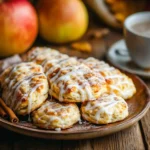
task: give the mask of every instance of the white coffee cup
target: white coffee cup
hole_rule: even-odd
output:
[[[135,14],[134,14],[128,17],[127,18],[124,23],[124,31],[125,41],[130,55],[134,63],[143,68],[150,68],[150,28],[148,28],[150,24],[150,12],[140,12]],[[145,28],[146,26],[147,25],[147,29]],[[144,25],[145,23],[146,25]],[[143,29],[142,27],[143,25]]]

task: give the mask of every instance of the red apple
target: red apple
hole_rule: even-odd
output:
[[[22,53],[28,49],[33,43],[34,42],[38,32],[38,28],[37,17],[36,12],[32,5],[26,0],[2,0],[4,1],[0,2],[0,56],[2,57],[11,55],[17,53]]]
[[[88,15],[87,10],[84,4],[81,0],[39,0],[37,4],[37,9],[39,21],[39,34],[46,40],[55,43],[64,43],[79,39],[86,31],[88,26]]]

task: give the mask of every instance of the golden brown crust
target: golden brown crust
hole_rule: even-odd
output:
[[[111,123],[122,120],[128,116],[128,107],[126,102],[120,97],[113,94],[105,94],[98,100],[94,101],[84,102],[81,107],[82,117],[86,120],[95,124],[106,124]]]
[[[65,67],[59,68],[53,72],[54,71],[49,72],[49,74],[47,74],[49,83],[50,85],[50,89],[49,93],[53,96],[60,101],[65,102],[80,102],[92,100],[95,100],[101,96],[101,94],[105,93],[107,89],[106,88],[106,83],[104,79],[101,75],[91,71],[88,67],[82,64],[78,64],[76,65],[70,66],[70,65]]]
[[[64,129],[72,127],[73,125],[74,124],[80,120],[80,113],[78,108],[76,104],[72,103],[62,103],[58,102],[53,99],[54,100],[48,100],[37,110],[32,113],[33,123],[37,126],[41,128],[48,129]]]
[[[24,56],[24,60],[29,62],[31,61],[41,65],[44,66],[46,60],[47,61],[56,59],[57,60],[64,59],[69,57],[68,55],[59,53],[59,51],[57,51],[57,50],[46,47],[33,47],[27,54],[25,58]]]
[[[129,99],[130,98],[135,94],[136,90],[135,86],[132,80],[127,76],[117,69],[108,65],[108,64],[103,61],[100,61],[94,58],[91,57],[85,60],[82,60],[80,61],[89,67],[94,71],[102,75],[105,79],[107,83],[108,92],[113,93],[114,93],[119,96],[120,96],[125,99]]]
[[[49,48],[43,47],[35,47],[37,48],[33,48],[31,52],[29,52],[28,57],[28,61],[33,61],[42,65],[46,74],[47,77],[50,85],[51,90],[50,88],[49,94],[54,96],[57,99],[61,101],[68,102],[79,102],[83,101],[94,100],[100,97],[100,95],[104,93],[105,92],[111,92],[116,94],[119,96],[123,97],[124,99],[128,99],[133,96],[136,91],[136,89],[131,79],[117,69],[108,65],[108,64],[102,61],[97,60],[93,58],[89,58],[85,60],[79,62],[76,58],[73,58],[66,55],[62,54],[55,50]],[[95,84],[91,86],[91,83],[89,88],[92,88],[91,94],[96,96],[94,98],[83,96],[84,97],[85,98],[81,98],[81,94],[82,92],[82,95],[86,95],[84,91],[89,89],[81,88],[83,91],[77,89],[80,89],[75,86],[71,88],[66,88],[71,85],[73,81],[75,85],[76,85],[77,83],[79,88],[82,83],[83,78],[81,79],[77,79],[78,75],[78,71],[73,75],[69,73],[70,71],[62,69],[70,66],[71,67],[76,71],[76,66],[82,65],[80,64],[83,63],[90,68],[90,71],[85,73],[84,75],[84,79],[87,80],[91,78],[92,78],[93,74],[100,74],[101,78],[105,79],[105,84],[102,83],[100,87],[99,85]],[[67,80],[67,83],[64,78],[63,80],[65,81],[60,80],[57,86],[52,80],[60,73],[58,72],[62,72],[58,78],[63,78],[64,75],[69,74],[67,77],[72,79]],[[65,91],[61,97],[61,95],[63,90],[62,89],[59,85],[63,83],[61,82],[64,82],[62,86],[63,86]],[[95,94],[96,92],[95,91],[99,92],[101,88],[101,90],[100,94]],[[100,80],[96,83],[101,83]],[[56,79],[59,80],[61,79]]]
[[[46,76],[44,75],[42,67],[31,62],[32,63],[21,63],[7,69],[3,72],[0,78],[0,82],[2,87],[3,92],[2,93],[2,97],[6,104],[11,108],[18,114],[20,115],[24,115],[28,114],[40,106],[46,99],[48,95],[48,84]]]

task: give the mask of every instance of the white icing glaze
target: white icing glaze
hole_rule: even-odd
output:
[[[46,123],[44,126],[48,129],[50,125],[51,126],[52,125],[54,121],[58,121],[61,126],[61,128],[59,128],[59,129],[57,128],[54,129],[57,130],[57,129],[60,131],[60,129],[63,128],[64,128],[64,118],[65,116],[68,117],[70,112],[68,112],[67,109],[72,109],[72,105],[68,104],[65,105],[60,103],[53,100],[51,100],[46,102],[37,110],[40,114],[44,114],[42,115],[38,118],[38,121],[42,120],[42,119],[45,115],[49,114],[48,117],[45,118],[47,118]],[[63,113],[60,114],[60,113],[63,109]],[[54,113],[55,114],[50,114],[50,113]],[[59,113],[59,115],[56,114]],[[64,111],[65,109],[66,111]],[[80,118],[79,119],[80,121]]]
[[[91,57],[85,60],[82,60],[82,62],[88,66],[93,70],[97,72],[98,72],[103,75],[106,80],[110,80],[111,82],[109,84],[109,89],[110,91],[108,92],[114,92],[114,90],[117,90],[119,95],[120,92],[120,96],[121,96],[126,99],[127,98],[133,95],[135,91],[135,87],[131,79],[130,79],[118,70],[115,68],[110,66],[106,63],[102,61],[100,61],[94,58]]]
[[[59,95],[59,100],[62,101],[63,101],[63,95],[66,94],[69,89],[76,88],[77,91],[75,92],[79,92],[81,95],[80,100],[84,101],[85,100],[91,100],[95,99],[95,98],[92,91],[91,86],[92,85],[96,83],[98,84],[103,83],[105,82],[103,78],[98,74],[97,73],[97,77],[94,73],[93,76],[87,79],[83,76],[89,73],[92,73],[89,68],[81,64],[82,65],[70,66],[69,66],[61,68],[60,69],[51,79],[49,79],[51,87],[53,88],[53,83],[58,85],[56,86],[58,86],[60,90]],[[67,83],[70,82],[67,86],[65,84]],[[64,74],[62,73],[65,72]],[[48,72],[49,74],[49,71]]]
[[[19,81],[14,84],[13,86],[9,86],[9,83],[8,86],[9,87],[10,87],[9,89],[9,93],[6,98],[5,101],[7,105],[8,103],[8,99],[9,101],[10,96],[12,96],[11,99],[11,103],[10,107],[13,108],[15,107],[14,105],[17,99],[16,95],[22,85],[28,85],[30,84],[32,79],[36,77],[42,77],[43,75],[43,73],[35,73],[31,75],[24,78],[21,78],[23,79]],[[26,94],[22,96],[22,99],[28,96]],[[34,89],[33,87],[31,90],[31,92],[35,90]],[[29,99],[28,98],[29,103],[28,101],[29,105],[31,103]],[[14,81],[16,80],[15,77],[12,81],[12,83],[14,79]],[[38,86],[40,85],[38,84],[34,87]],[[18,108],[14,108],[16,109]]]
[[[4,99],[5,103],[10,106],[13,110],[17,110],[18,107],[21,103],[23,99],[27,99],[28,101],[28,113],[30,113],[32,108],[32,94],[41,86],[45,86],[45,83],[39,82],[35,84],[35,82],[35,81],[31,79],[37,79],[44,76],[42,67],[33,63],[22,63],[17,65],[13,67],[12,68],[12,69],[8,75],[8,77],[6,78],[2,87],[5,85],[8,88],[6,92],[8,93],[3,96],[5,96]],[[25,89],[28,89],[25,93],[21,93],[20,89],[22,88],[20,87],[26,87],[24,86],[29,87]],[[38,70],[40,72],[33,72],[30,70],[34,67],[39,67]],[[30,85],[31,83],[36,85],[35,86],[31,88]],[[20,100],[17,96],[18,96],[17,94],[21,95],[20,96]],[[18,81],[18,76],[20,76],[19,80]],[[24,72],[24,74],[21,73]],[[18,71],[19,70],[21,71]]]
[[[35,62],[39,60],[42,62],[40,62],[42,66],[46,66],[44,65],[48,63],[48,61],[55,60],[53,59],[58,60],[59,60],[63,58],[63,59],[68,57],[68,55],[59,53],[58,51],[50,48],[44,47],[45,48],[41,47],[42,48],[38,47],[33,50],[35,51],[32,51],[28,57],[29,62],[30,61],[34,61]]]
[[[31,112],[32,108],[32,95],[39,87],[43,85],[41,82],[40,84],[36,84],[36,86],[30,90],[28,97],[28,114]]]
[[[28,59],[30,59],[36,61],[36,58],[41,58],[45,59],[46,58],[50,58],[52,56],[60,54],[59,53],[59,52],[53,49],[45,47],[46,48],[42,48],[38,47],[34,49],[34,50],[30,55]]]
[[[55,128],[55,131],[61,131],[61,128]]]
[[[128,108],[128,107],[125,101],[120,97],[119,97],[114,94],[109,94],[111,95],[103,95],[98,101],[97,99],[92,107],[91,102],[90,103],[89,101],[85,107],[85,111],[90,111],[90,110],[92,111],[96,109],[97,107],[98,111],[95,114],[94,118],[97,120],[99,120],[100,116],[101,117],[100,115],[104,113],[108,115],[107,118],[108,116],[110,121],[111,120],[112,114],[113,113],[112,109],[109,108],[113,108],[117,103],[121,103],[120,102],[125,104],[127,108]]]
[[[72,64],[77,64],[78,63],[76,58],[72,57],[67,57],[69,58],[61,58],[58,60],[59,59],[55,60],[57,59],[51,60],[49,60],[44,66],[45,69],[47,65],[50,64],[53,66],[51,67],[49,67],[47,73],[46,71],[46,75],[51,74],[55,69],[60,68],[67,66],[69,65],[67,64],[74,65]]]

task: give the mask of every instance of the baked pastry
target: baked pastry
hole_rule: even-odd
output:
[[[33,48],[32,49],[32,50],[28,52],[27,56],[23,59],[25,59],[25,61],[29,61],[30,63],[30,61],[34,62],[43,66],[48,62],[46,61],[59,60],[65,59],[69,57],[68,55],[59,53],[59,51],[46,47],[35,47]]]
[[[36,64],[32,62],[28,63],[21,63],[8,68],[1,74],[0,79],[1,86],[2,90],[2,97],[5,102],[9,107],[13,109],[16,114],[20,115],[24,115],[29,114],[34,110],[38,108],[44,102],[48,96],[48,88],[49,90],[47,79],[44,73],[43,72],[43,68],[39,65]]]
[[[106,124],[111,123],[125,119],[128,115],[128,106],[124,99],[120,97],[115,95],[116,94],[104,94],[102,97],[95,101],[84,102],[81,107],[82,117],[86,120],[95,124]]]
[[[46,62],[43,68],[44,68],[44,73],[45,71],[46,75],[51,74],[53,72],[54,72],[60,68],[63,68],[69,66],[73,66],[78,65],[81,63],[76,59],[78,58],[73,57],[69,57],[65,59],[55,59],[47,61],[47,64]]]
[[[41,128],[48,129],[53,129],[57,130],[69,128],[73,126],[73,124],[77,123],[80,119],[80,113],[79,109],[76,104],[72,103],[61,103],[57,101],[53,100],[47,100],[39,109],[34,111],[32,115],[33,121],[33,123],[37,126]]]
[[[114,93],[119,96],[120,96],[124,99],[128,99],[132,97],[135,94],[136,90],[136,89],[132,80],[127,76],[121,72],[117,69],[108,65],[108,64],[103,61],[100,61],[94,58],[91,57],[84,60],[82,60],[80,61],[89,67],[94,71],[101,74],[105,79],[108,85],[108,92],[110,93]]]
[[[86,101],[95,100],[101,96],[101,95],[107,91],[105,79],[98,73],[93,72],[90,68],[83,64],[77,64],[75,65],[68,65],[64,67],[59,67],[51,71],[48,71],[48,73],[46,73],[49,82],[50,88],[49,94],[56,98],[58,100],[62,102],[82,102]]]
[[[53,50],[49,48],[40,48],[38,47],[29,52],[27,59],[29,61],[33,61],[37,63],[42,65],[44,69],[44,71],[48,79],[50,87],[49,94],[55,97],[57,100],[65,102],[80,102],[90,100],[94,100],[96,99],[107,90],[106,87],[106,83],[104,79],[101,75],[92,72],[90,68],[80,63],[77,59],[78,58],[70,57],[67,55],[62,54],[55,50]]]
[[[42,65],[44,69],[44,72],[52,71],[54,68],[63,67],[63,66],[79,64],[79,61],[78,63],[77,58],[73,57],[69,57],[68,55],[60,53],[56,50],[46,47],[36,47],[34,48],[30,51],[28,52],[27,56],[24,60],[28,61],[29,62],[31,61],[36,63]]]
[[[55,50],[49,48],[43,47],[37,47],[32,49],[32,51],[28,53],[27,60],[29,61],[33,61],[37,63],[42,65],[47,76],[49,81],[50,86],[50,94],[53,94],[53,96],[61,101],[65,101],[57,94],[61,93],[63,94],[65,93],[59,92],[64,90],[61,90],[56,86],[53,87],[50,80],[51,76],[52,74],[52,76],[61,69],[61,70],[67,66],[75,67],[82,63],[83,63],[90,68],[90,69],[99,74],[104,78],[107,84],[107,92],[114,93],[121,97],[125,99],[128,99],[132,97],[136,91],[136,89],[131,79],[117,69],[108,65],[108,64],[103,61],[100,61],[96,59],[91,57],[87,59],[78,61],[76,58],[70,57],[68,55],[62,54]],[[79,100],[79,93],[75,96],[73,93],[73,98],[77,96],[78,98],[73,100],[71,100],[70,96],[72,97],[68,92],[67,100],[68,98],[72,101],[69,102],[81,102],[81,99]],[[86,98],[82,98],[84,100],[82,101],[87,101],[87,96]],[[100,86],[106,89],[105,86]],[[87,94],[83,94],[81,95],[85,95]]]

